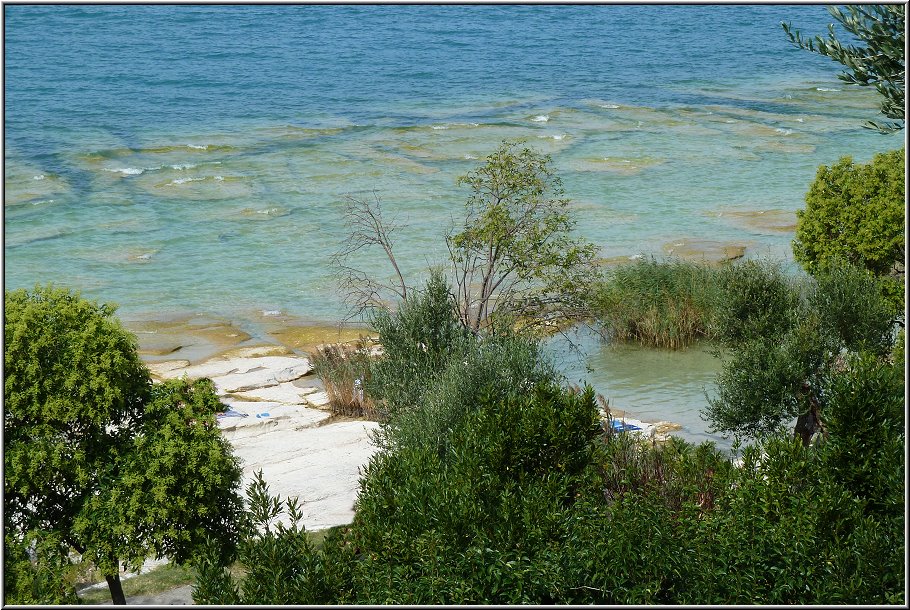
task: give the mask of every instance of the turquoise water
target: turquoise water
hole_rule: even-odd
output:
[[[746,244],[748,256],[789,257],[790,232],[746,222],[754,212],[790,213],[798,208],[818,166],[848,154],[861,161],[902,144],[903,134],[882,136],[860,128],[862,121],[876,118],[876,96],[837,81],[835,63],[789,46],[778,22],[789,21],[809,32],[823,32],[830,18],[821,6],[6,6],[5,10],[5,97],[4,264],[6,289],[53,282],[79,288],[86,296],[119,303],[124,318],[191,312],[244,321],[274,310],[310,320],[335,321],[345,313],[327,261],[345,234],[339,218],[344,196],[380,196],[388,213],[407,226],[398,233],[398,259],[412,277],[445,257],[442,233],[461,212],[466,193],[454,182],[505,139],[521,139],[550,156],[578,210],[579,232],[599,245],[604,258],[662,252],[685,238]],[[605,393],[621,393],[620,364],[613,356],[593,354]],[[698,401],[701,384],[680,373],[676,383]],[[379,257],[361,261],[372,274],[389,274]],[[640,367],[660,366],[642,356]]]

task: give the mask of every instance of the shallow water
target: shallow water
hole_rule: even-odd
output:
[[[647,422],[668,421],[680,424],[683,428],[673,434],[693,443],[714,442],[718,447],[728,450],[732,447],[732,439],[708,431],[710,425],[702,419],[701,412],[706,406],[706,393],[714,393],[714,377],[721,367],[721,362],[707,345],[696,345],[682,350],[670,350],[646,348],[635,345],[605,342],[592,333],[583,331],[569,336],[586,356],[582,361],[562,338],[553,341],[553,350],[564,365],[566,375],[570,382],[580,385],[589,384],[607,400],[610,408]]]
[[[694,239],[747,245],[746,255],[789,259],[792,225],[754,222],[757,212],[793,213],[820,165],[850,154],[861,161],[902,144],[903,134],[883,136],[860,128],[861,121],[878,118],[875,93],[848,87],[835,78],[836,64],[789,46],[778,22],[788,20],[812,33],[824,31],[829,18],[821,6],[6,6],[5,92],[4,261],[6,289],[53,282],[80,289],[86,296],[119,303],[123,317],[214,315],[248,326],[267,310],[315,321],[336,321],[346,313],[327,263],[345,235],[339,216],[345,196],[380,196],[387,212],[406,225],[398,235],[399,261],[412,277],[444,258],[443,231],[461,212],[466,193],[455,181],[505,139],[522,139],[549,155],[578,211],[578,231],[599,245],[603,258],[665,252],[668,245]],[[698,402],[688,364],[697,356],[655,354],[609,351],[592,355],[597,372],[632,412],[676,414],[668,396],[685,387],[687,405]],[[362,259],[363,268],[382,277],[390,273],[379,256]],[[664,375],[658,381],[632,372],[660,365]]]

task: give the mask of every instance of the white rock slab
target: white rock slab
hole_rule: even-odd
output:
[[[183,372],[193,379],[204,377],[215,378],[233,374],[242,375],[267,369],[275,380],[275,384],[286,381],[291,381],[303,376],[313,370],[308,358],[284,356],[264,356],[262,357],[243,357],[211,360],[188,367]]]
[[[253,389],[243,392],[237,393],[237,397],[253,401],[259,400],[264,401],[272,401],[287,404],[297,405],[306,403],[305,395],[318,391],[318,388],[302,388],[290,382],[284,382],[274,386]]]
[[[326,408],[329,404],[329,398],[327,392],[323,391],[317,391],[312,393],[311,393],[305,397],[306,401],[311,407],[318,408]]]
[[[279,494],[282,498],[297,497],[302,507],[305,527],[312,530],[322,529],[351,522],[354,515],[353,507],[359,487],[360,472],[376,450],[369,440],[369,431],[379,426],[375,422],[347,421],[296,430],[292,422],[282,421],[269,428],[267,433],[230,440],[237,454],[243,461],[244,488],[252,481],[254,473],[261,469],[272,494]]]

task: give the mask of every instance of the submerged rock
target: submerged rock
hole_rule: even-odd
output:
[[[731,224],[761,233],[795,233],[797,220],[795,212],[778,209],[770,209],[768,210],[724,210],[708,213],[709,216],[719,218]]]
[[[687,238],[669,242],[662,247],[668,255],[689,260],[714,264],[726,263],[743,257],[747,248],[746,244],[733,242],[724,242],[709,240]]]
[[[358,328],[340,328],[336,326],[290,326],[276,325],[269,329],[268,334],[282,345],[293,350],[299,350],[310,354],[320,345],[331,343],[342,343],[354,341],[369,334],[368,329]]]

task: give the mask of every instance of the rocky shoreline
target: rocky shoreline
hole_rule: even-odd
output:
[[[212,379],[222,403],[228,408],[217,417],[219,427],[242,462],[243,488],[251,482],[255,473],[261,470],[271,492],[284,498],[297,497],[301,502],[304,526],[311,531],[348,523],[353,519],[353,507],[359,484],[360,471],[375,450],[370,441],[370,431],[378,425],[374,422],[337,418],[328,409],[328,398],[320,382],[313,374],[309,359],[299,355],[268,356],[268,347],[233,350],[198,364],[190,364],[188,360],[163,361],[147,364],[156,379],[208,377]]]
[[[226,410],[218,415],[218,426],[242,462],[244,489],[260,469],[272,492],[284,498],[297,497],[302,504],[304,525],[311,531],[348,523],[353,519],[361,468],[365,466],[376,449],[370,441],[370,432],[379,425],[375,422],[335,416],[330,412],[327,395],[306,356],[296,354],[275,356],[272,346],[258,346],[233,349],[197,364],[184,359],[147,363],[153,377],[160,380],[185,377],[192,379],[207,377],[211,379]],[[650,423],[629,417],[619,411],[613,413],[617,429],[662,441],[680,425],[667,422]]]

